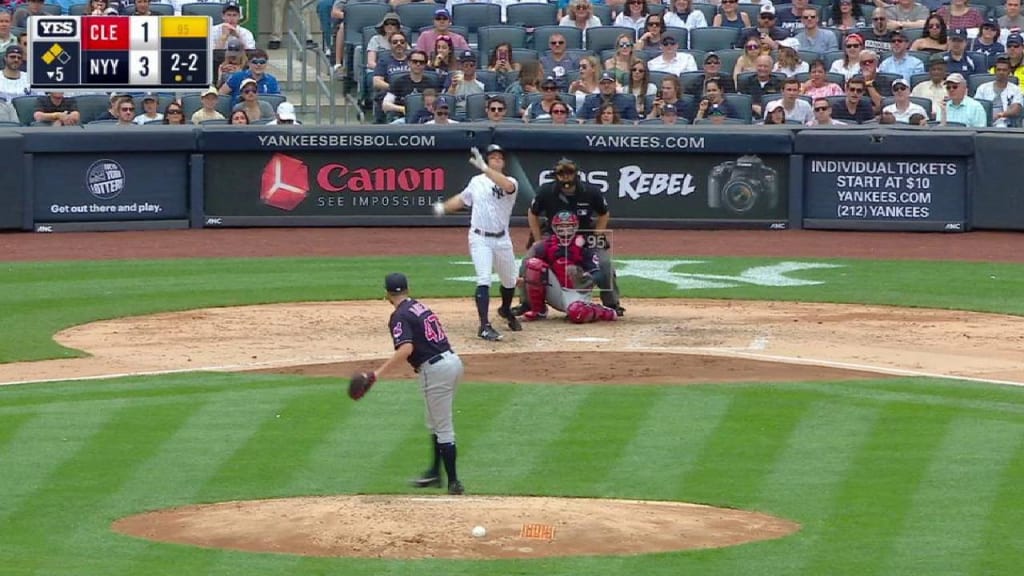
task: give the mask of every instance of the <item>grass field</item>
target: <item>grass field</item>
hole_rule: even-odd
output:
[[[169,376],[0,387],[0,573],[24,575],[291,574],[491,575],[748,574],[1017,574],[1024,549],[1018,536],[1023,499],[1018,486],[1024,475],[1024,393],[1016,387],[922,379],[719,386],[560,386],[464,383],[457,399],[461,474],[473,494],[530,494],[678,500],[763,511],[802,523],[802,531],[784,539],[716,550],[624,557],[569,558],[523,561],[381,561],[241,553],[147,542],[111,533],[110,522],[131,513],[183,504],[297,495],[407,492],[404,482],[425,460],[421,397],[409,383],[383,381],[363,404],[348,402],[335,380],[246,374],[178,374]],[[468,272],[455,257],[406,261],[391,259],[246,260],[6,264],[0,287],[4,327],[0,336],[0,360],[7,362],[75,355],[49,340],[62,327],[102,318],[169,310],[278,301],[378,298],[383,273],[402,268],[423,297],[465,296],[468,285],[443,279]],[[741,298],[886,304],[977,310],[1024,315],[1024,266],[976,263],[832,261],[838,268],[802,271],[791,275],[823,284],[782,288],[753,285],[681,293],[666,283],[624,277],[628,296]],[[701,273],[728,276],[772,261],[718,258],[699,267]]]

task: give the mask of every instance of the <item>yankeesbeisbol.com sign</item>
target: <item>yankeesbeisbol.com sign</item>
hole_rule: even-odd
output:
[[[625,153],[567,153],[566,156],[576,161],[583,179],[599,188],[605,195],[614,218],[657,219],[682,220],[686,219],[783,222],[787,219],[788,157],[760,155]],[[539,186],[554,179],[553,166],[559,157],[546,152],[519,152],[511,154],[508,171],[521,182],[521,193],[528,201]]]
[[[263,217],[285,219],[295,216],[339,217],[430,215],[430,205],[462,190],[470,178],[477,173],[467,162],[468,151],[443,150],[417,154],[393,152],[365,153],[292,152],[262,153],[207,153],[206,160],[204,213],[208,217]]]

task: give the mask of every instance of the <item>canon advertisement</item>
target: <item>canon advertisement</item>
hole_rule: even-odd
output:
[[[468,163],[469,149],[408,153],[391,151],[363,152],[285,151],[269,153],[206,153],[204,218],[206,226],[256,225],[355,224],[362,222],[378,225],[412,223],[397,219],[412,216],[430,217],[430,204],[459,193],[476,172]],[[787,216],[788,156],[703,154],[603,153],[565,154],[577,162],[584,180],[598,187],[606,195],[614,218],[644,221],[736,222],[784,228]],[[509,151],[507,172],[521,183],[515,216],[525,216],[530,202],[539,186],[552,180],[552,167],[563,155],[549,152]]]

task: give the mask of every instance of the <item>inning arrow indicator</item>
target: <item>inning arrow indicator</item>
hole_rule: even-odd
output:
[[[51,79],[53,79],[55,74],[55,72],[53,71],[47,71],[47,76]]]

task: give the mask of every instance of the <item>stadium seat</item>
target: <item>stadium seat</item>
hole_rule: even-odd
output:
[[[380,21],[389,11],[389,7],[385,4],[367,3],[357,3],[355,4],[347,5],[345,9],[345,26],[347,31],[363,30],[367,27],[375,27]],[[346,32],[345,44],[354,46],[363,41],[363,36]],[[404,18],[401,23],[406,24]]]
[[[63,11],[61,6],[57,4],[43,4],[43,13],[47,15],[61,15]]]
[[[751,96],[744,94],[738,94],[730,93],[725,95],[725,99],[735,110],[740,116],[744,123],[748,124],[752,123],[752,100]]]
[[[690,31],[690,39],[689,44],[691,49],[710,51],[719,51],[733,48],[739,37],[739,30],[731,28],[719,28],[709,27],[707,28],[698,28]]]
[[[181,15],[210,16],[213,25],[217,25],[223,22],[223,4],[216,2],[211,3],[189,3],[181,5]]]
[[[597,4],[591,3],[593,16],[597,16],[603,26],[609,26],[613,24],[614,19],[611,7],[606,4]]]
[[[34,116],[39,96],[23,96],[15,97],[11,102],[15,109],[22,126],[30,126],[34,120]]]
[[[629,27],[617,26],[601,26],[588,28],[585,32],[584,39],[586,48],[592,52],[599,53],[603,50],[616,48],[615,43],[618,37],[623,34],[627,35],[631,38],[635,39],[635,29]],[[686,46],[681,40],[680,45]]]
[[[162,16],[170,16],[175,14],[174,6],[172,4],[162,3],[150,3],[150,10],[155,14]]]
[[[468,31],[467,41],[476,45],[477,30],[482,27],[502,24],[501,15],[501,8],[498,4],[484,3],[465,3],[452,6],[452,25],[463,27]]]
[[[506,20],[509,25],[516,25],[526,27],[528,32],[533,28],[552,25],[556,24],[557,8],[557,4],[551,3],[540,3],[530,2],[526,3],[511,4],[506,7]]]
[[[525,29],[521,26],[501,25],[493,25],[479,28],[477,31],[477,44],[482,57],[487,58],[495,47],[503,43],[509,43],[513,49],[526,47],[527,37]]]
[[[78,15],[76,16],[84,15],[89,5],[85,3],[81,3],[79,4],[74,4],[69,7],[69,15]]]

